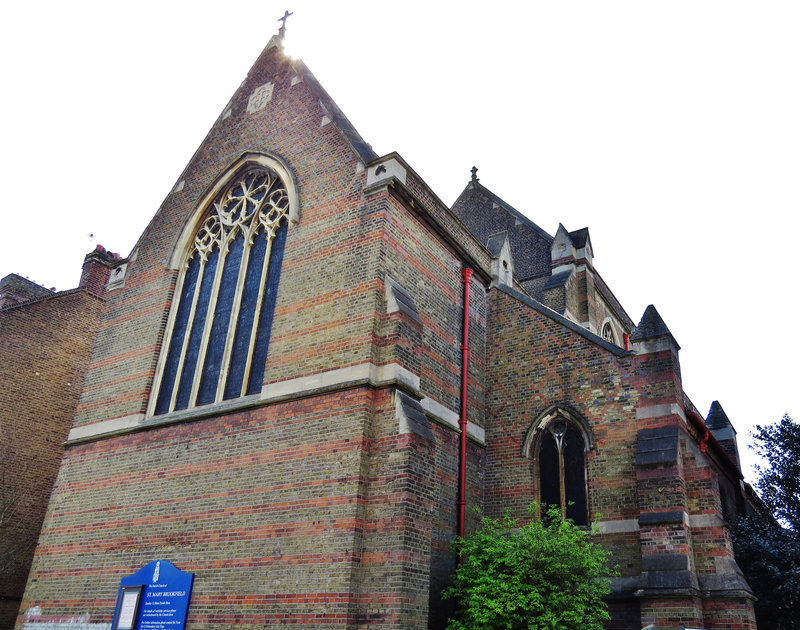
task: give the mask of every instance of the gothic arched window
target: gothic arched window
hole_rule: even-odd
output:
[[[290,203],[286,185],[275,171],[263,165],[250,164],[230,178],[203,215],[185,254],[178,280],[154,390],[157,394],[150,413],[157,415],[260,392],[263,379],[285,240]]]
[[[588,513],[587,480],[585,454],[590,446],[588,429],[575,415],[562,409],[549,411],[541,416],[539,421],[534,423],[525,441],[525,454],[533,460],[533,470],[535,497],[541,506],[557,506],[563,517],[571,519],[576,525],[587,525],[589,520]]]
[[[601,337],[606,341],[614,344],[619,345],[614,327],[609,319],[606,319],[602,326],[601,331]]]

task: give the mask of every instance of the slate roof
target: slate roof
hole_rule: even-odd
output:
[[[565,272],[558,273],[551,276],[543,286],[543,290],[564,286],[571,275],[571,271],[563,271]]]
[[[631,337],[632,341],[637,341],[662,336],[668,335],[679,350],[680,347],[674,337],[653,305],[651,304],[646,309],[639,324],[636,327]]]
[[[504,231],[489,237],[486,243],[487,248],[493,257],[497,257],[501,253],[503,245],[508,237],[508,233]]]
[[[589,234],[589,229],[585,227],[578,230],[570,232],[569,233],[570,238],[575,248],[578,249],[585,247]]]
[[[732,424],[718,401],[713,401],[710,408],[706,421],[707,427],[712,430],[716,430],[729,428],[733,428]]]
[[[503,231],[508,234],[516,277],[523,284],[529,279],[550,275],[551,249],[553,237],[544,230],[478,182],[473,180],[466,187],[450,209],[483,244],[488,245],[489,238]]]

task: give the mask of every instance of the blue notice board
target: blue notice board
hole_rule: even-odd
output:
[[[181,571],[167,560],[157,560],[146,565],[135,573],[125,577],[121,581],[111,630],[184,630],[193,582],[194,574]]]

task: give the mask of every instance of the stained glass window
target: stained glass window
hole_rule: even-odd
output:
[[[153,414],[157,415],[260,392],[263,379],[286,233],[289,199],[286,187],[278,175],[269,168],[259,167],[240,172],[213,202],[202,221],[187,252],[175,291],[176,298],[165,339],[163,362],[158,376]]]

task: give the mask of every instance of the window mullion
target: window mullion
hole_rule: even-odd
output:
[[[204,367],[209,338],[216,309],[216,305],[219,292],[221,277],[227,261],[229,246],[231,239],[231,233],[225,236],[221,247],[213,284],[212,292],[210,297],[199,350],[197,362],[195,367],[188,407],[190,408],[194,407],[197,396]]]
[[[560,488],[560,505],[562,518],[566,518],[566,510],[567,506],[566,501],[566,490],[565,467],[564,462],[563,441],[559,441],[557,445],[558,449],[559,482]]]
[[[164,366],[166,363],[170,348],[175,341],[173,338],[173,332],[178,309],[176,302],[171,310],[171,314],[164,335],[163,339],[166,340],[166,345],[162,347],[159,358],[159,363],[156,369],[156,377],[152,389],[155,395],[151,397],[150,410],[148,413],[153,414],[155,411],[161,386],[164,376]],[[186,275],[186,269],[188,266],[188,258],[186,263],[178,278],[173,294],[180,300]],[[177,388],[173,385],[173,391]],[[172,410],[172,402],[169,409]]]
[[[248,345],[240,395],[244,396],[249,385],[249,378],[252,362],[254,347],[258,331],[258,323],[260,319],[260,313],[267,282],[267,275],[272,246],[274,239],[274,232],[271,230],[266,230],[265,238],[267,238],[267,244],[262,267],[258,294],[254,314],[253,323],[251,327],[250,336]]]
[[[260,384],[268,350],[268,335],[259,329],[263,318],[265,331],[273,318],[273,291],[281,265],[269,260],[273,256],[282,257],[285,235],[276,231],[288,210],[288,193],[279,175],[262,163],[240,166],[217,185],[217,190],[198,218],[204,220],[195,227],[193,243],[186,227],[181,238],[184,265],[175,282],[173,303],[166,323],[147,413],[151,415],[173,413],[178,409],[188,409],[238,396],[245,396]],[[180,260],[176,252],[172,259],[176,264]]]
[[[200,266],[196,283],[196,288],[193,294],[189,315],[187,320],[190,324],[187,328],[185,335],[186,340],[183,345],[176,372],[177,376],[170,399],[169,412],[174,410],[181,379],[179,378],[183,371],[186,356],[189,344],[189,337],[191,333],[191,325],[194,321],[197,305],[201,291],[202,282],[206,265],[206,257],[201,255]]]
[[[223,396],[229,370],[229,364],[233,345],[236,334],[236,329],[244,288],[245,280],[247,273],[252,243],[252,235],[249,229],[244,231],[245,233],[245,243],[237,279],[237,285],[229,318],[228,331],[221,361],[220,370],[215,397],[215,401],[221,400]]]

